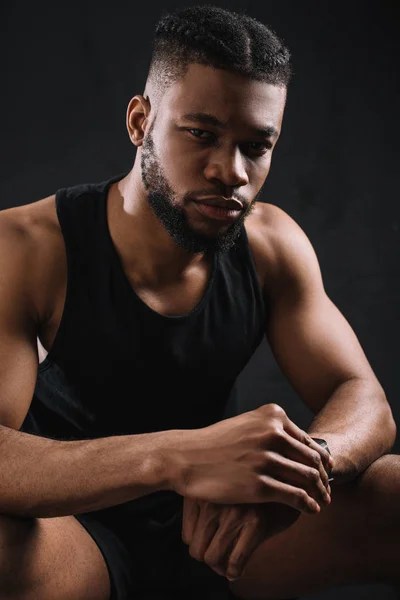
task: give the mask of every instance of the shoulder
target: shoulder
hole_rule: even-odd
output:
[[[55,204],[55,194],[36,202],[0,211],[0,245],[1,267],[2,273],[6,273],[8,285],[14,285],[21,288],[21,293],[25,297],[37,319],[42,323],[46,318],[46,314],[49,308],[49,298],[63,273],[62,267],[65,262],[65,251],[62,234],[59,226]]]
[[[280,284],[284,285],[289,282],[294,283],[304,281],[312,275],[320,276],[318,260],[309,238],[299,224],[287,213],[277,206],[267,203],[257,202],[256,207],[246,221],[246,229],[249,241],[261,282],[267,291],[280,289]]]

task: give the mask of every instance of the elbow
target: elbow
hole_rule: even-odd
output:
[[[385,448],[385,453],[390,452],[394,445],[396,441],[397,433],[397,427],[390,404],[387,400],[385,393],[383,391],[384,402],[382,420],[382,429],[383,437]]]
[[[390,408],[390,413],[388,417],[389,422],[387,427],[390,446],[388,450],[388,451],[392,450],[393,447],[396,441],[397,433],[397,426],[392,413],[391,409]]]

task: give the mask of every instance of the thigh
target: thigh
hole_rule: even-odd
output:
[[[377,460],[361,475],[353,481],[339,486],[332,485],[332,503],[316,515],[302,514],[290,528],[260,544],[251,557],[241,578],[229,585],[232,592],[239,598],[270,600],[290,598],[316,592],[332,586],[382,582],[390,583],[398,569],[397,563],[400,550],[400,457],[396,455],[386,455]]]
[[[134,556],[130,553],[115,529],[114,524],[103,522],[102,518],[96,513],[88,513],[81,515],[76,515],[76,517],[96,543],[103,557],[108,570],[110,585],[109,600],[139,600],[136,594],[135,585],[138,569],[135,563]],[[129,527],[129,522],[126,522],[126,527]]]
[[[38,600],[72,600],[110,600],[110,580],[106,563],[96,543],[74,516],[51,518],[24,519],[2,516],[0,520],[0,538],[2,549],[0,563],[1,579],[0,600]]]

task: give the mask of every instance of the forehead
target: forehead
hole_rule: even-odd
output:
[[[180,119],[185,113],[194,112],[205,112],[213,114],[221,120],[233,123],[240,121],[254,125],[264,126],[272,125],[280,131],[286,98],[286,91],[283,87],[253,80],[243,76],[227,71],[195,63],[190,65],[184,78],[169,88],[162,101],[164,114],[173,119]]]

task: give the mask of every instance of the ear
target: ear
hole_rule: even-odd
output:
[[[135,95],[130,101],[127,108],[126,120],[126,124],[130,139],[137,147],[142,145],[143,140],[146,127],[147,127],[149,119],[151,107],[149,99],[145,98],[141,95]]]

